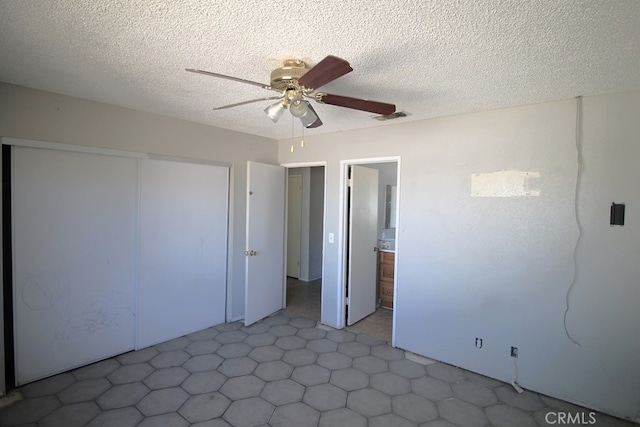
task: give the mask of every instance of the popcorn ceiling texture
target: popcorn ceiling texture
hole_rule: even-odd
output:
[[[262,111],[271,100],[213,112],[212,107],[274,95],[271,91],[230,81],[185,72],[183,68],[198,68],[268,84],[271,70],[288,58],[300,58],[313,65],[329,54],[347,59],[355,70],[321,89],[331,93],[394,103],[412,116],[384,123],[371,119],[372,114],[327,105],[313,104],[325,125],[305,132],[310,134],[386,125],[441,116],[566,99],[575,97],[640,90],[640,2],[636,0],[508,0],[480,1],[446,0],[361,1],[335,0],[297,1],[255,0],[229,1],[197,0],[55,0],[0,0],[0,81],[194,121],[277,139],[291,137],[291,121],[289,113],[274,125]]]

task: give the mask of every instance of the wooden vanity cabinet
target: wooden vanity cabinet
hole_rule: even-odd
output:
[[[381,303],[381,307],[392,309],[394,305],[393,297],[394,295],[394,271],[395,253],[391,252],[379,251],[379,276],[378,280],[379,288],[379,292]]]

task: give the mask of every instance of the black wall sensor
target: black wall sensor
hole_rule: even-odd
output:
[[[610,225],[617,225],[624,226],[625,208],[625,204],[620,204],[612,203],[611,207],[610,216]]]

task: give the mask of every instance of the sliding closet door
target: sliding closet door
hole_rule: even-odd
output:
[[[140,242],[140,281],[139,290],[138,349],[214,325],[225,322],[226,292],[228,177],[228,168],[224,167],[157,160],[141,160]]]
[[[23,147],[12,147],[12,201],[14,280],[14,324],[16,375],[17,384],[21,384],[131,350],[134,346],[134,309],[137,177],[137,159]]]

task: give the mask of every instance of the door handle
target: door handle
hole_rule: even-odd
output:
[[[253,250],[249,250],[251,251],[245,251],[245,255],[248,256],[256,256],[257,254],[257,252]]]

